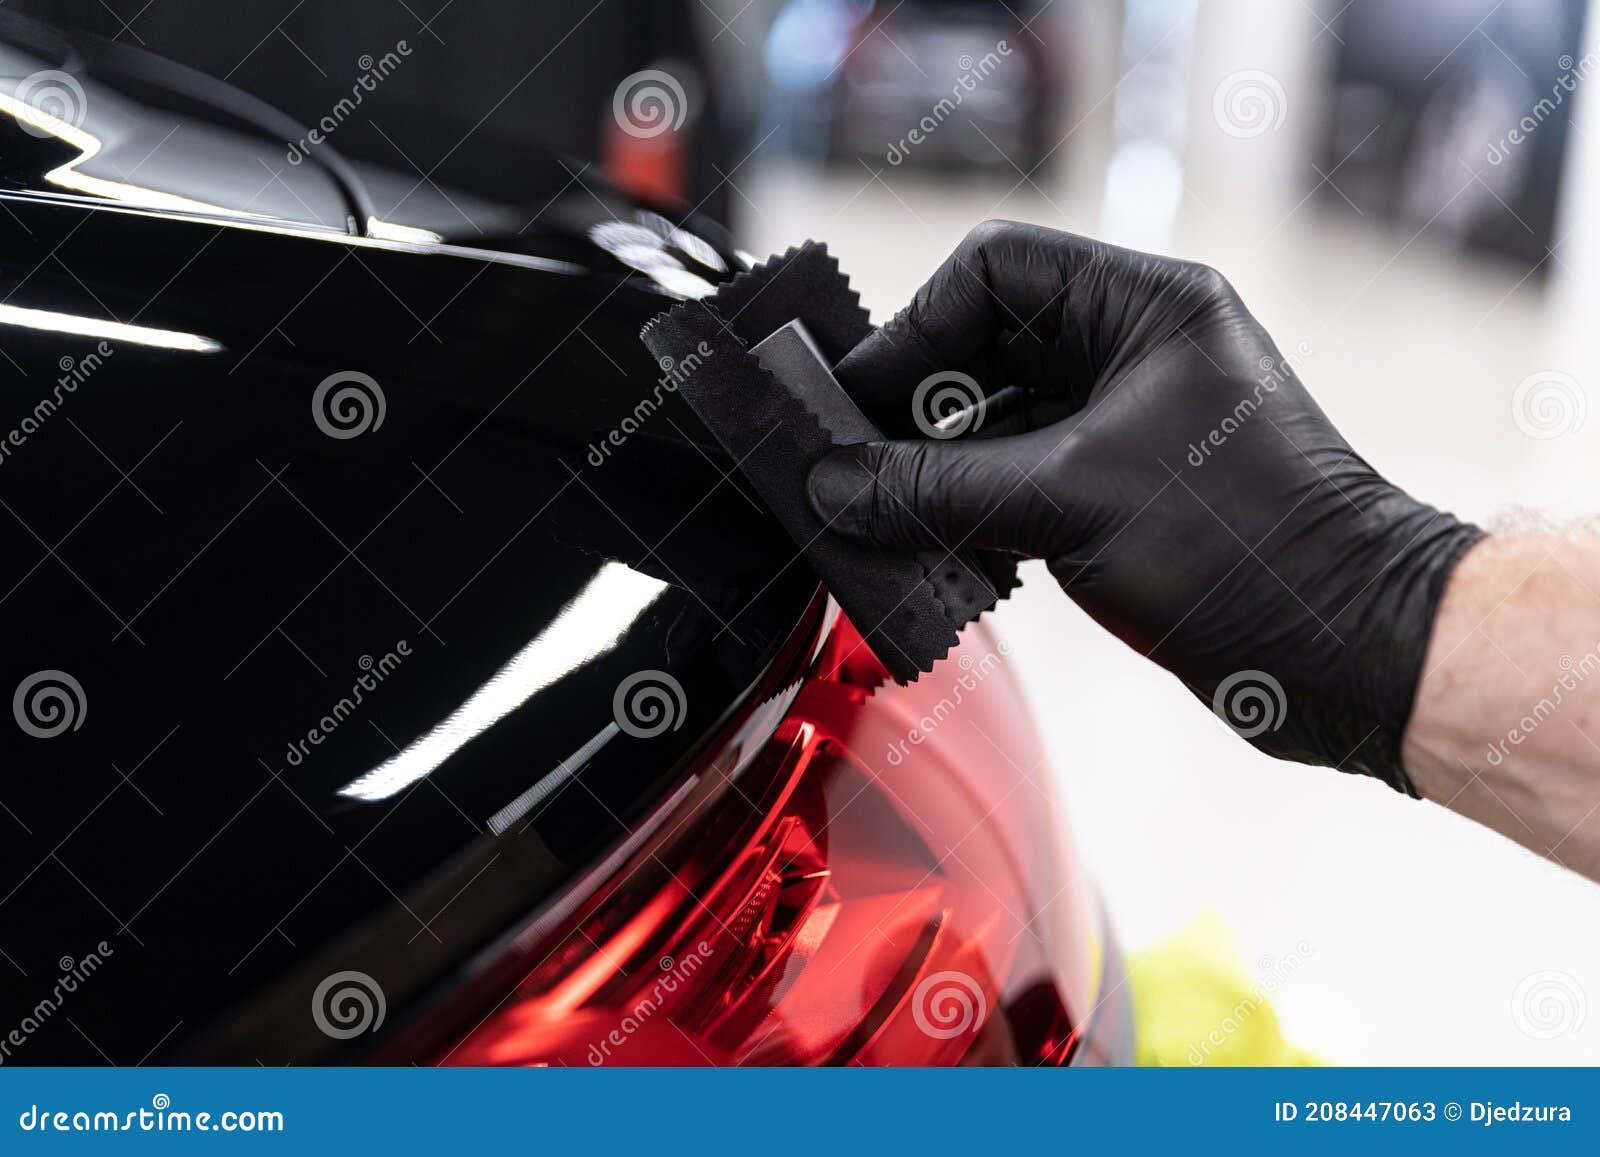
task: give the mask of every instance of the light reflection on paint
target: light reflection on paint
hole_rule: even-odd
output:
[[[696,300],[713,294],[717,287],[699,275],[687,270],[658,269],[650,271],[650,275],[657,284],[675,296]]]
[[[371,802],[387,799],[426,777],[478,735],[558,679],[614,647],[626,631],[666,588],[664,583],[617,562],[608,562],[537,637],[526,645],[449,717],[398,753],[339,790],[339,796]]]
[[[280,235],[344,243],[354,246],[456,255],[562,273],[579,274],[587,271],[573,263],[500,250],[489,250],[446,243],[435,231],[369,218],[367,225],[368,236],[356,236],[324,226],[296,225],[269,214],[253,213],[128,183],[96,177],[78,171],[78,167],[98,154],[104,146],[100,138],[75,125],[6,93],[0,93],[0,111],[55,137],[80,150],[80,155],[44,174],[44,180],[60,188],[132,209],[151,210],[167,219],[180,220],[195,214],[221,218],[231,227]],[[9,190],[10,195],[30,196],[30,189]]]
[[[375,217],[368,217],[366,232],[371,237],[397,241],[428,244],[443,242],[443,236],[431,230],[388,222]]]
[[[664,246],[669,244],[704,266],[726,272],[725,264],[710,246],[702,240],[676,227],[656,214],[641,210],[638,215],[643,223],[634,223],[617,220],[597,223],[589,228],[589,238],[600,248],[613,256],[620,262],[646,275],[658,286],[674,296],[698,300],[715,292],[716,286],[702,275],[689,269]],[[706,261],[707,252],[715,262]]]
[[[0,110],[78,149],[80,155],[44,174],[45,181],[77,192],[152,208],[208,213],[231,217],[266,219],[265,215],[241,211],[129,183],[96,177],[79,171],[79,167],[97,155],[103,147],[103,141],[80,127],[5,93],[0,93]]]
[[[674,224],[669,220],[651,211],[640,209],[634,214],[642,224],[657,235],[666,244],[677,248],[699,264],[719,272],[727,272],[727,265],[714,248],[702,238]]]
[[[167,330],[50,311],[0,304],[0,325],[9,325],[44,331],[72,334],[176,350],[209,353],[220,351],[223,347],[216,341],[196,334]]]

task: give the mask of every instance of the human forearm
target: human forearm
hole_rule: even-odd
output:
[[[1600,880],[1600,538],[1555,535],[1487,538],[1467,554],[1455,571],[1439,610],[1401,754],[1417,794],[1421,794],[1589,877]]]

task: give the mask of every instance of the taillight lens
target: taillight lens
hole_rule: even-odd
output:
[[[1057,826],[1046,766],[1016,690],[1005,650],[980,628],[969,629],[952,657],[910,688],[887,686],[852,626],[841,619],[789,714],[746,770],[710,807],[625,867],[617,884],[540,946],[541,961],[502,1004],[437,1059],[449,1064],[1042,1064],[1117,1059],[1114,1032],[1125,1018],[1119,978],[1110,983],[1095,903]]]

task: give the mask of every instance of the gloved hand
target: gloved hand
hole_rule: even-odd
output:
[[[1399,754],[1437,607],[1451,570],[1482,531],[1414,500],[1381,477],[1343,440],[1225,279],[1209,267],[1126,250],[1031,225],[992,221],[976,228],[902,312],[849,353],[836,369],[842,384],[890,430],[904,429],[907,406],[971,384],[986,395],[1020,386],[1025,401],[1002,436],[950,438],[918,414],[928,438],[870,443],[837,451],[817,464],[808,479],[812,503],[833,531],[898,548],[990,547],[1043,558],[1065,591],[1102,625],[1170,671],[1255,745],[1275,756],[1370,774],[1410,792]]]

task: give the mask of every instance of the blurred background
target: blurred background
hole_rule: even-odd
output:
[[[1593,333],[1600,300],[1600,222],[1588,214],[1600,176],[1595,97],[1600,31],[1583,0],[898,0],[596,0],[530,5],[504,0],[267,0],[238,6],[171,0],[15,0],[7,6],[148,48],[225,78],[312,124],[349,91],[352,63],[406,41],[406,60],[337,131],[340,152],[395,168],[408,195],[476,226],[471,195],[514,202],[526,174],[513,158],[550,148],[637,191],[722,218],[758,257],[812,237],[829,243],[878,321],[895,311],[972,225],[991,216],[1027,220],[1209,262],[1225,271],[1351,442],[1397,484],[1471,519],[1492,522],[1517,509],[1567,518],[1600,513],[1600,370]],[[1336,1063],[1600,1063],[1600,888],[1430,804],[1405,803],[1378,785],[1258,756],[1168,677],[1100,631],[1031,563],[1025,585],[995,617],[1014,645],[1071,816],[1125,949],[1137,953],[1213,912],[1229,927],[1241,964],[1303,958],[1269,987],[1291,1039]],[[631,116],[667,115],[672,125],[647,135],[618,128]]]

